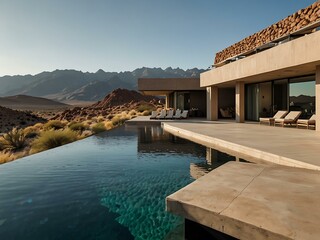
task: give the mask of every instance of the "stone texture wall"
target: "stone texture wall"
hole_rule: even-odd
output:
[[[320,0],[319,0],[304,9],[302,9],[290,16],[272,25],[267,28],[248,37],[240,41],[217,53],[215,59],[214,63],[216,64],[221,62],[229,58],[251,50],[284,36],[288,35],[306,26],[315,22],[320,21]]]

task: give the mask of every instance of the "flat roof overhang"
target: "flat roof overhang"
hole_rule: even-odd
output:
[[[306,75],[315,74],[317,65],[320,65],[320,31],[318,31],[297,39],[284,43],[272,48],[245,58],[205,72],[200,75],[200,83],[201,87],[206,87],[214,85],[221,86],[231,86],[235,84],[235,82],[240,81],[247,83],[261,82],[270,80],[294,77]]]
[[[165,95],[175,91],[183,91],[202,90],[206,90],[204,89],[206,88],[200,87],[200,78],[139,78],[138,81],[138,90],[144,94],[147,95]]]

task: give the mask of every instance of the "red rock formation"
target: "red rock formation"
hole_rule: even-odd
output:
[[[159,99],[152,96],[145,96],[136,91],[132,91],[124,89],[116,89],[105,97],[103,100],[96,103],[90,106],[86,107],[76,107],[70,110],[66,110],[60,114],[56,115],[53,119],[58,120],[65,120],[70,121],[82,119],[90,119],[94,117],[101,116],[105,116],[114,114],[119,113],[123,111],[129,111],[135,109],[139,109],[139,106],[143,105],[145,106],[147,105],[151,108],[156,108],[158,104]]]
[[[109,94],[101,101],[97,102],[97,103],[92,105],[92,107],[100,107],[104,108],[113,107],[129,103],[131,104],[143,101],[146,102],[154,102],[158,100],[158,99],[152,96],[147,96],[143,95],[136,91],[132,91],[125,89],[120,89],[120,88],[115,90]]]

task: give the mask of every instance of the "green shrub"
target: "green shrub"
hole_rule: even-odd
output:
[[[65,124],[58,120],[52,120],[48,121],[44,126],[44,129],[48,130],[53,129],[53,130],[57,130],[61,129],[65,127]]]
[[[141,104],[143,105],[139,105],[137,108],[138,113],[139,112],[143,112],[147,110],[150,111],[154,110],[154,107],[151,106],[146,104]]]
[[[74,123],[70,125],[69,124],[69,128],[70,130],[80,132],[81,135],[82,133],[82,132],[86,130],[86,126],[82,123]]]
[[[31,153],[34,153],[39,152],[67,144],[77,140],[78,136],[76,132],[67,129],[67,130],[46,131],[40,133],[39,137],[32,142],[31,147]]]
[[[111,120],[111,121],[114,126],[118,126],[123,124],[124,123],[126,119],[119,117],[122,115],[118,116],[120,115],[118,115],[114,116]]]
[[[101,123],[98,123],[92,126],[92,131],[96,134],[107,130],[104,123],[103,122],[99,122]]]
[[[4,149],[16,150],[20,149],[24,147],[26,143],[26,138],[24,133],[22,129],[13,128],[11,131],[3,135],[2,138],[1,144]]]

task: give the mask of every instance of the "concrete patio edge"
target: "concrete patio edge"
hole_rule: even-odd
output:
[[[320,166],[315,165],[307,163],[294,159],[274,154],[269,152],[263,151],[253,148],[223,140],[221,139],[197,133],[191,130],[188,130],[173,126],[170,125],[170,123],[164,123],[163,121],[162,125],[164,130],[172,134],[192,141],[210,146],[214,146],[222,148],[227,149],[234,152],[238,152],[251,157],[265,161],[285,166],[296,167],[314,170],[320,170]]]

